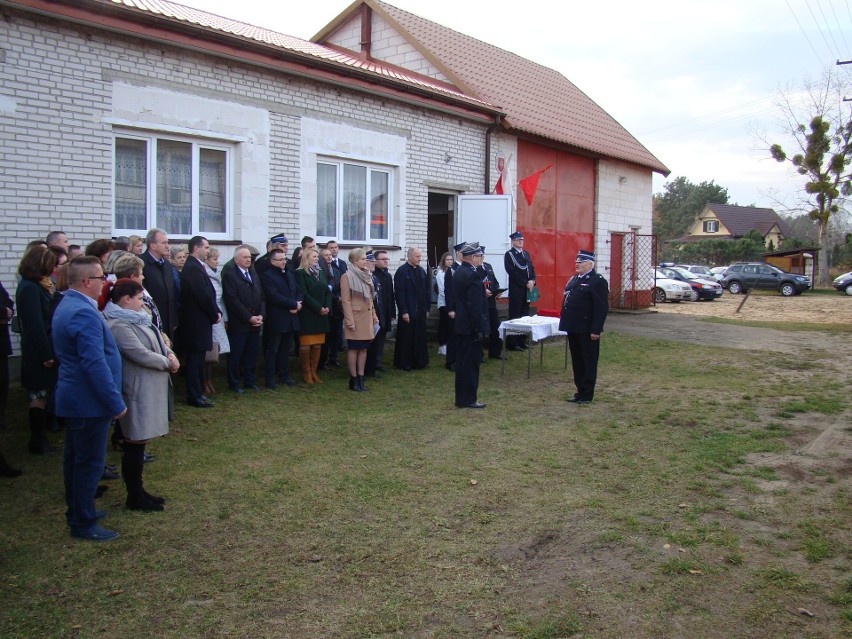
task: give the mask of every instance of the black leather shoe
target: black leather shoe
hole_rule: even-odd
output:
[[[188,401],[188,406],[199,408],[213,408],[213,403],[208,400],[197,399],[199,400]]]
[[[592,400],[586,400],[580,399],[575,402],[579,405],[585,405],[590,404]]]
[[[455,371],[455,364],[451,364],[446,364],[445,367],[448,371],[453,372]]]
[[[155,455],[146,451],[143,454],[143,463],[150,463],[154,461],[155,461]]]
[[[252,385],[250,386],[246,386],[245,385],[244,390],[256,391],[260,391],[260,388],[256,385]]]
[[[245,393],[245,392],[242,388],[238,387],[232,387],[228,390],[230,390],[235,393],[241,395]]]
[[[102,475],[102,480],[116,480],[121,478],[121,474],[117,472],[110,471],[108,468],[104,468]]]
[[[575,395],[567,400],[567,402],[572,403],[577,403],[580,401],[578,397]]]
[[[296,386],[296,382],[294,380],[287,378],[289,379],[280,379],[279,382],[287,386]]]
[[[486,406],[486,404],[478,401],[471,404],[465,405],[458,405],[457,407],[461,408],[480,409],[484,409]]]
[[[337,360],[329,360],[327,363],[328,366],[335,368],[340,368],[341,366],[340,362]]]

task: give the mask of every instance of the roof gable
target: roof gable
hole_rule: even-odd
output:
[[[722,204],[711,204],[706,205],[705,211],[710,210],[730,232],[733,237],[741,237],[754,229],[760,232],[764,237],[772,231],[774,226],[785,237],[789,237],[791,233],[789,226],[773,209]]]
[[[668,176],[669,170],[613,118],[564,76],[556,71],[378,0],[357,0],[311,40],[322,43],[343,24],[358,16],[362,6],[367,5],[381,19],[394,27],[423,58],[433,62],[438,71],[464,91],[499,107],[507,113],[506,125],[517,132],[530,134],[575,147],[595,155],[617,159],[637,164]]]
[[[23,9],[31,7],[43,13],[122,32],[132,33],[150,39],[203,49],[209,52],[242,59],[249,64],[270,64],[283,70],[361,89],[385,93],[402,99],[412,98],[419,104],[448,104],[457,111],[492,120],[500,111],[486,102],[447,83],[376,60],[366,60],[349,52],[185,6],[168,0],[52,0],[45,11],[42,0],[20,0],[14,4]]]

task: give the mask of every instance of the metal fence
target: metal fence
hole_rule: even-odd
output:
[[[655,235],[641,235],[631,232],[616,232],[611,234],[610,281],[610,307],[631,310],[650,307],[653,303],[652,292],[654,287],[657,244]]]

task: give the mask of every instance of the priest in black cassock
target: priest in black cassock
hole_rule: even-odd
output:
[[[394,357],[394,366],[403,370],[422,369],[428,367],[428,353],[426,321],[430,308],[430,296],[429,279],[425,270],[419,266],[422,254],[419,248],[413,246],[408,249],[406,263],[399,267],[394,276],[394,290],[398,319]]]

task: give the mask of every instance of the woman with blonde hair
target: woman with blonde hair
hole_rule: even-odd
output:
[[[299,342],[299,353],[304,383],[309,384],[322,383],[317,373],[322,345],[330,326],[329,320],[332,304],[332,294],[326,277],[319,265],[319,254],[315,248],[307,248],[302,251],[300,267],[295,271],[296,282],[303,295],[302,309],[298,312],[300,325]]]
[[[349,256],[350,268],[342,276],[340,282],[341,293],[340,294],[344,317],[344,335],[347,340],[347,361],[350,374],[349,389],[355,391],[365,391],[364,376],[367,352],[376,332],[376,326],[379,322],[373,303],[374,291],[372,276],[366,265],[366,251],[362,248],[357,248],[350,251]]]
[[[218,356],[230,353],[230,344],[225,327],[228,320],[227,310],[223,298],[223,290],[221,272],[219,265],[220,251],[214,247],[210,247],[207,258],[203,265],[216,293],[216,302],[222,314],[222,321],[212,326],[212,339],[218,346]],[[212,353],[210,361],[206,361],[202,373],[202,388],[205,395],[210,396],[215,395],[216,391],[213,385],[213,370],[217,363],[212,361],[216,353]]]

